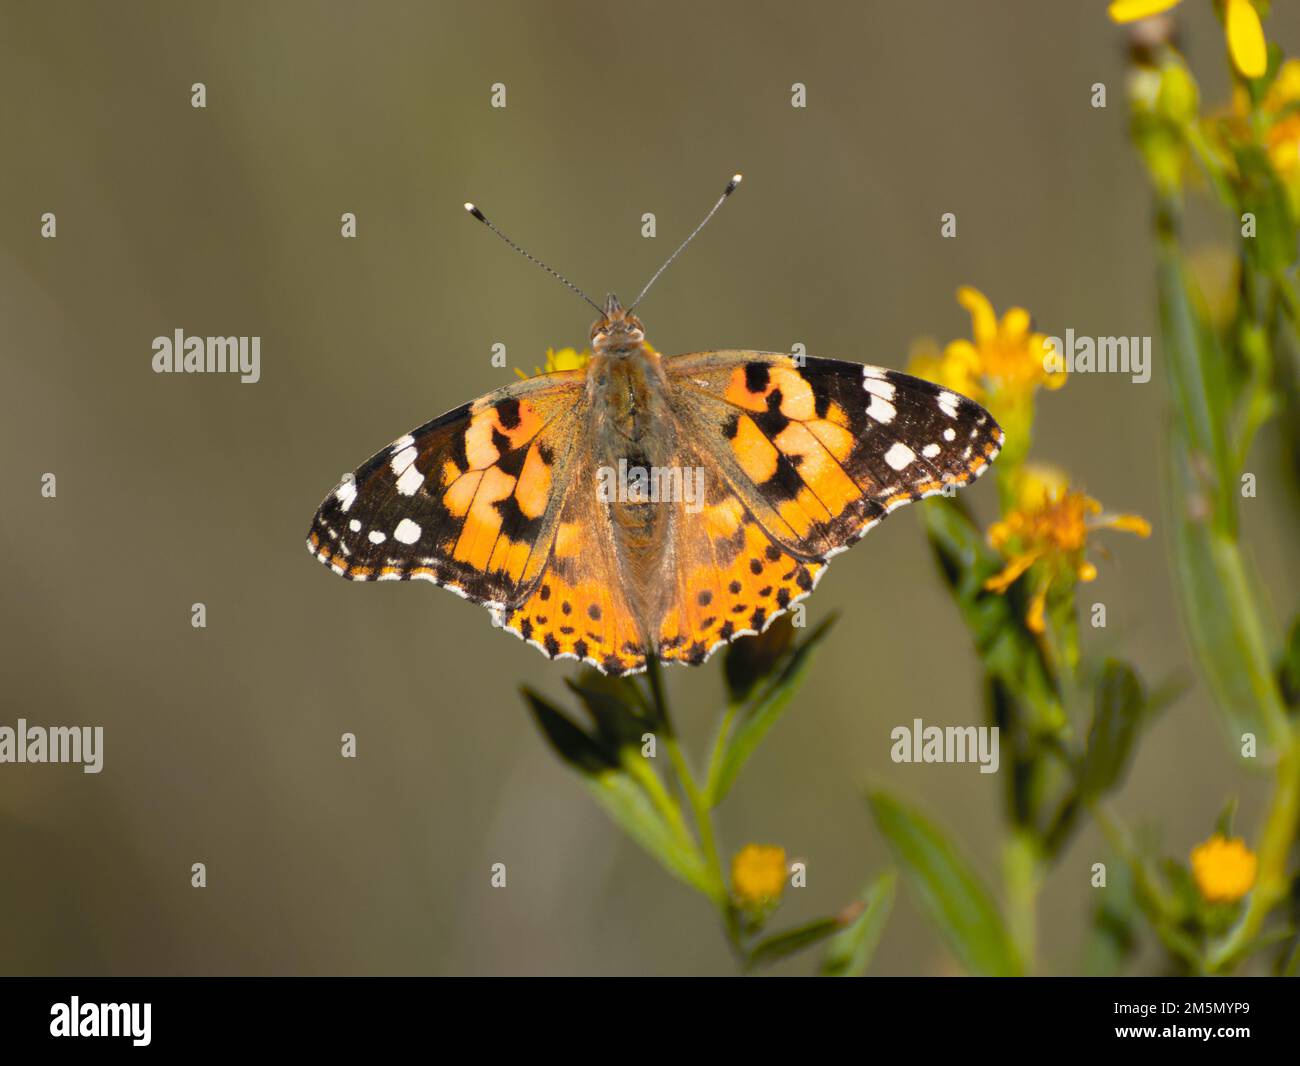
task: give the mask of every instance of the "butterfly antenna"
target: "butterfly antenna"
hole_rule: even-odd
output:
[[[700,232],[740,184],[743,179],[742,175],[737,172],[731,179],[717,201],[699,224],[654,274],[646,284],[628,309],[630,311],[638,305],[655,282]]]
[[[502,232],[472,203],[467,202],[463,205],[466,211],[499,237],[512,249],[522,255],[529,261],[540,267],[582,298],[599,313],[604,314],[602,307],[594,301],[563,275],[529,253],[511,240]]]

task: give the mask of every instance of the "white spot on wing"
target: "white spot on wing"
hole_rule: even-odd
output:
[[[869,393],[891,401],[895,398],[896,388],[894,384],[886,380],[878,378],[864,377],[863,386]]]
[[[873,394],[870,404],[867,409],[867,414],[879,423],[888,424],[893,420],[896,414],[896,409],[892,403],[878,395]]]
[[[416,542],[421,536],[421,527],[408,518],[403,518],[399,523],[393,533],[394,538],[400,542],[408,545]]]
[[[395,485],[399,493],[406,496],[413,496],[426,479],[413,462],[400,474]],[[414,453],[414,448],[406,450]],[[392,461],[397,462],[397,457]]]
[[[901,442],[895,442],[885,454],[885,460],[891,468],[897,471],[901,471],[913,462],[916,457],[915,453],[905,444]]]
[[[943,413],[950,418],[957,418],[957,407],[960,401],[960,397],[951,392],[945,391],[940,393],[937,399],[938,405]]]
[[[377,530],[373,530],[368,533],[368,538],[371,543],[376,545],[384,543],[388,537],[382,532]]]
[[[392,471],[395,475],[399,475],[405,471],[414,461],[418,453],[414,446],[409,446],[394,454],[391,461],[391,467]]]
[[[354,477],[349,473],[336,489],[334,494],[344,512],[348,510],[357,496],[357,489]]]
[[[938,444],[931,443],[926,445],[923,449],[922,454],[925,458],[929,459],[934,458],[939,455],[942,449]]]

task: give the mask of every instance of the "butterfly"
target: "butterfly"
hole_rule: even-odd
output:
[[[738,174],[706,217],[626,310],[613,294],[598,306],[562,276],[540,264],[598,309],[586,366],[516,381],[425,423],[382,449],[330,491],[312,521],[306,546],[319,561],[350,581],[427,580],[490,609],[495,623],[555,659],[578,659],[614,676],[643,670],[648,658],[698,665],[728,641],[759,632],[813,590],[831,560],[901,505],[966,485],[988,468],[1000,450],[1004,434],[983,406],[938,385],[892,370],[845,361],[748,350],[721,350],[664,357],[651,346],[633,307],[738,185]],[[471,204],[471,213],[522,253]]]

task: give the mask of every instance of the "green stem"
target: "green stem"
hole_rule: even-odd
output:
[[[1003,865],[1008,907],[1008,930],[1019,955],[1024,975],[1032,975],[1036,966],[1037,940],[1036,934],[1037,912],[1037,899],[1041,880],[1038,848],[1031,831],[1020,829],[1012,834],[1005,847]]]
[[[1166,891],[1159,877],[1133,844],[1127,831],[1107,810],[1098,804],[1092,804],[1091,809],[1094,820],[1112,848],[1128,866],[1135,880],[1138,892],[1149,910],[1155,912],[1152,923],[1157,935],[1172,954],[1182,959],[1195,972],[1201,972],[1204,968],[1199,947],[1178,925],[1177,904]]]
[[[1221,203],[1228,208],[1235,210],[1237,205],[1237,199],[1227,178],[1195,121],[1184,124],[1180,127],[1185,140],[1214,189]]]
[[[1235,636],[1240,645],[1241,666],[1245,672],[1250,689],[1257,702],[1272,743],[1282,750],[1286,747],[1291,731],[1272,670],[1268,644],[1237,539],[1211,533],[1210,546],[1227,604],[1229,616],[1236,620]]]
[[[652,656],[647,663],[647,675],[655,712],[664,727],[664,740],[675,775],[690,804],[701,848],[705,858],[710,886],[710,898],[723,919],[729,944],[739,960],[744,962],[748,957],[741,943],[738,918],[730,900],[719,854],[709,804],[697,784],[675,732],[664,693],[660,664]]]
[[[722,759],[735,717],[741,707],[739,703],[729,700],[709,758],[705,782],[705,793],[711,806],[715,804],[714,796]]]
[[[1220,972],[1232,966],[1251,946],[1268,914],[1288,893],[1290,881],[1287,868],[1290,851],[1300,822],[1300,732],[1292,729],[1289,743],[1279,757],[1275,787],[1258,848],[1258,877],[1245,911],[1235,927],[1209,951],[1208,965],[1211,972]]]
[[[723,900],[726,894],[721,864],[718,854],[711,816],[706,799],[696,784],[684,754],[675,736],[669,733],[666,743],[673,766],[688,798],[700,837],[701,848],[708,864],[712,878],[715,882]]]
[[[639,754],[631,754],[621,760],[624,769],[638,781],[647,793],[656,809],[665,820],[679,842],[691,851],[695,851],[695,842],[688,826],[682,816],[680,806],[672,800],[659,776]]]
[[[1300,327],[1300,296],[1297,292],[1291,280],[1284,272],[1278,271],[1273,276],[1277,290],[1280,295],[1289,319],[1294,327]]]

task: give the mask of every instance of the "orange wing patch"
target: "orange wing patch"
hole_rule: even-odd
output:
[[[810,385],[798,369],[774,364],[767,368],[760,379],[749,368],[753,363],[734,367],[724,393],[725,399],[737,406],[760,412],[768,409],[768,397],[775,392],[780,392],[779,411],[787,418],[805,422],[816,417],[814,393]]]
[[[424,424],[386,447],[341,482],[319,508],[308,538],[308,550],[337,573],[352,580],[428,580],[495,609],[529,594],[547,558],[563,501],[558,499],[583,426],[577,417],[584,394],[585,375],[567,371],[513,384]]]
[[[632,608],[620,569],[609,517],[598,502],[593,471],[585,464],[576,472],[544,562],[536,564],[540,574],[525,600],[502,608],[497,616],[502,626],[554,658],[577,658],[615,676],[644,668],[646,642]]]
[[[679,385],[673,404],[693,443],[713,456],[733,492],[779,545],[799,558],[821,558],[850,545],[898,506],[971,482],[996,457],[1003,435],[996,423],[981,406],[937,385],[881,368],[809,357],[798,363],[786,354],[737,351],[686,354],[666,361],[668,378]]]
[[[690,664],[702,663],[717,647],[740,636],[763,631],[773,619],[812,591],[826,565],[821,559],[799,558],[783,547],[766,530],[753,511],[731,490],[716,463],[705,456],[686,449],[677,459],[680,464],[703,467],[709,489],[703,508],[695,513],[683,507],[672,515],[671,542],[665,558],[674,572],[665,575],[670,592],[663,600],[656,638],[656,652],[662,659]]]
[[[677,601],[664,618],[659,635],[659,656],[665,660],[696,664],[703,662],[717,647],[740,636],[763,631],[773,619],[812,591],[826,564],[819,561],[799,561],[775,543],[752,517],[747,514],[734,535],[722,540],[712,539],[710,559],[693,559],[680,576]],[[714,523],[706,517],[700,525],[703,530],[714,528]],[[691,540],[692,533],[684,533],[684,539]]]
[[[608,673],[617,675],[641,669],[645,663],[643,643],[638,626],[617,584],[592,577],[578,578],[572,569],[556,565],[554,560],[544,573],[537,587],[525,602],[504,612],[503,626],[536,646],[552,658],[573,658],[587,662]]]

